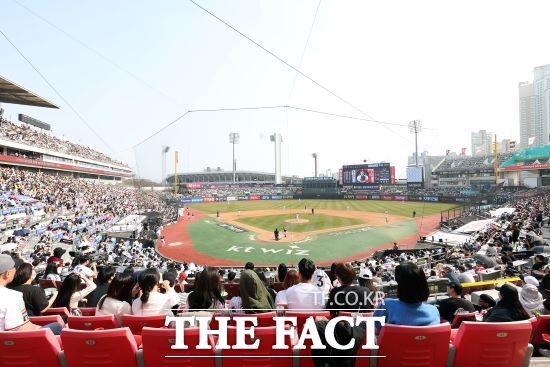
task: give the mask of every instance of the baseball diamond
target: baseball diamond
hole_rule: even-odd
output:
[[[189,206],[188,210],[194,216],[182,216],[178,222],[164,228],[164,245],[159,245],[158,250],[164,256],[179,261],[221,266],[242,265],[248,261],[263,265],[272,265],[282,262],[295,263],[305,256],[316,258],[319,264],[329,264],[335,261],[362,259],[379,249],[391,247],[395,241],[402,246],[414,245],[421,235],[425,235],[437,228],[441,211],[453,208],[455,204],[403,202],[335,200],[285,200],[267,201],[236,201],[232,202],[195,204]],[[274,233],[276,227],[279,232],[279,240],[275,240]],[[417,218],[411,217],[414,210]]]

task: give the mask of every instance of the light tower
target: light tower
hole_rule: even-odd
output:
[[[280,133],[275,133],[272,135],[270,135],[270,142],[274,142],[275,152],[275,184],[281,184],[282,182],[281,165],[281,149],[282,137]]]
[[[422,127],[422,121],[420,120],[415,120],[410,122],[409,123],[409,129],[411,134],[415,134],[415,164],[417,168],[418,166],[418,142],[417,137],[419,132],[420,134]]]
[[[318,163],[319,153],[313,153],[312,156],[314,159],[314,177],[317,177],[318,175]]]
[[[162,173],[161,171],[161,184],[163,187],[166,183],[166,156],[170,148],[171,147],[167,146],[163,145],[161,151]]]
[[[235,132],[231,132],[229,135],[229,140],[232,145],[233,157],[233,162],[232,160],[233,168],[233,183],[236,183],[236,169],[235,150],[235,144],[238,144],[240,136],[240,134]]]

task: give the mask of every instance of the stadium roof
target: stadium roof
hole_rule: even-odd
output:
[[[0,77],[0,103],[9,103],[22,105],[26,105],[38,107],[54,108],[58,109],[59,107],[51,102],[18,85],[1,76]]]

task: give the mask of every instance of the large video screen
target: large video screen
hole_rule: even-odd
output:
[[[391,183],[392,178],[390,166],[390,163],[376,163],[374,164],[367,164],[349,165],[343,166],[342,172],[343,178],[343,183],[345,186],[350,185],[354,186],[358,185],[365,186],[376,186],[382,184],[387,184]]]

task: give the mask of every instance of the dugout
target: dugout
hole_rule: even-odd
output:
[[[335,195],[339,193],[337,186],[337,180],[331,177],[305,177],[303,180],[303,196],[318,195]]]

